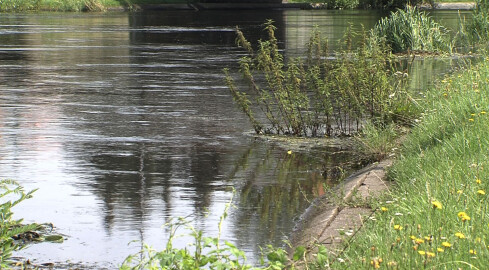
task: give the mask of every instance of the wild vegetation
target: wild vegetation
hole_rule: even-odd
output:
[[[379,127],[391,121],[407,119],[401,115],[410,110],[407,93],[404,87],[407,74],[396,72],[395,66],[397,62],[386,45],[381,42],[367,47],[367,38],[364,30],[359,44],[353,44],[354,33],[350,30],[346,32],[343,41],[343,51],[334,54],[336,61],[329,60],[328,42],[322,38],[318,29],[314,30],[309,41],[306,61],[300,58],[290,59],[286,62],[278,47],[277,40],[274,34],[275,28],[270,20],[265,26],[269,39],[265,41],[259,41],[257,52],[238,29],[238,43],[246,49],[249,55],[240,58],[240,68],[249,89],[239,89],[228,70],[225,70],[227,84],[240,109],[248,116],[257,134],[285,134],[298,136],[351,135],[360,130],[366,118]],[[265,114],[265,124],[260,113]]]
[[[420,11],[415,7],[408,6],[404,9],[399,9],[391,14],[389,17],[382,18],[371,31],[371,40],[376,43],[383,41],[390,47],[393,53],[399,53],[409,51],[434,52],[451,52],[453,45],[452,38],[449,34],[447,29],[435,21],[424,12]]]
[[[14,251],[19,250],[22,246],[21,244],[14,241],[14,238],[18,238],[18,236],[27,232],[36,230],[40,226],[37,224],[22,225],[22,219],[14,219],[13,216],[12,208],[23,201],[32,197],[33,191],[26,192],[23,188],[14,181],[8,180],[0,180],[0,197],[1,201],[0,208],[0,268],[5,269],[9,269],[11,265],[10,259]]]
[[[157,251],[146,245],[139,253],[128,256],[119,269],[124,270],[147,269],[149,270],[168,269],[190,270],[197,269],[272,269],[276,270],[289,269],[295,269],[300,266],[306,264],[304,260],[310,251],[301,246],[296,248],[293,254],[289,254],[283,249],[270,246],[263,249],[263,256],[258,265],[253,265],[246,262],[245,252],[236,247],[235,244],[221,239],[220,235],[223,222],[227,215],[229,209],[232,205],[232,198],[226,206],[223,214],[218,225],[218,235],[214,237],[204,236],[202,231],[196,229],[191,225],[191,221],[186,218],[180,217],[172,220],[165,225],[170,231],[169,239],[166,244],[166,248],[161,251]],[[315,259],[310,260],[307,264],[312,269],[320,269],[327,262],[327,255],[324,247],[320,247],[315,253]],[[173,241],[180,237],[190,237],[194,242],[189,244],[184,248],[177,248],[173,247]]]
[[[489,4],[488,0],[478,0],[476,3],[476,8],[472,12],[472,19],[467,22],[466,21],[462,21],[460,29],[457,35],[456,40],[458,46],[465,46],[470,45],[474,47],[478,47],[483,50],[487,45],[489,41]]]
[[[34,10],[66,11],[80,12],[81,11],[104,11],[108,8],[106,7],[120,4],[116,1],[106,0],[2,0],[0,3],[0,12],[18,12]]]
[[[489,91],[489,58],[486,57],[482,63],[471,67],[458,74],[443,79],[436,88],[427,91],[427,97],[421,104],[425,111],[420,120],[420,124],[413,128],[402,145],[401,153],[389,173],[389,179],[393,180],[395,187],[390,194],[376,203],[377,212],[366,224],[365,233],[360,234],[340,257],[345,263],[334,262],[333,268],[349,267],[356,269],[371,267],[375,268],[418,269],[454,269],[459,268],[487,269],[489,254],[487,228],[489,221],[487,206],[489,183],[488,163],[489,131],[488,127]]]

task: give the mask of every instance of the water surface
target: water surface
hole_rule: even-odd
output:
[[[168,236],[168,230],[161,227],[173,217],[188,216],[193,225],[211,235],[218,235],[217,224],[226,204],[232,199],[237,208],[231,208],[222,230],[222,238],[233,242],[246,251],[251,261],[257,258],[260,246],[271,244],[280,245],[293,229],[294,222],[325,185],[333,185],[338,175],[333,169],[352,156],[348,149],[334,148],[294,151],[292,155],[287,154],[288,149],[247,135],[251,126],[234,104],[223,82],[222,68],[228,67],[237,70],[237,59],[244,52],[235,46],[235,25],[239,26],[251,41],[263,38],[262,23],[267,19],[274,19],[281,48],[292,55],[298,55],[303,49],[310,30],[316,23],[329,40],[338,41],[351,22],[358,29],[362,23],[368,30],[381,17],[382,13],[361,11],[174,11],[100,14],[48,13],[21,15],[3,13],[0,19],[0,177],[15,179],[28,189],[39,188],[34,197],[13,211],[29,222],[53,222],[57,231],[68,236],[63,244],[36,244],[18,253],[36,262],[57,261],[81,262],[114,269],[128,254],[138,252],[139,243],[127,244],[133,240],[143,241],[157,248],[162,248]],[[184,246],[191,239],[185,238],[176,242],[176,246]]]

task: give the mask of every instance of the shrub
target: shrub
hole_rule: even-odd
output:
[[[434,21],[425,13],[420,11],[414,7],[408,6],[403,10],[399,9],[391,13],[389,17],[381,19],[379,23],[371,30],[371,37],[376,43],[380,40],[385,40],[386,44],[391,47],[393,53],[397,53],[411,51],[434,52],[450,52],[452,48],[452,42],[447,29]]]
[[[270,20],[264,25],[269,35],[269,40],[259,42],[256,53],[238,28],[238,43],[248,51],[248,55],[240,59],[241,72],[250,89],[238,89],[228,70],[225,70],[227,84],[235,101],[250,120],[257,134],[282,134],[298,136],[350,135],[360,130],[363,120],[368,118],[377,125],[382,125],[399,117],[394,117],[395,108],[401,108],[395,104],[406,97],[403,84],[404,76],[398,76],[394,69],[396,62],[383,43],[367,46],[365,30],[363,31],[361,41],[357,44],[352,44],[355,34],[349,29],[345,34],[342,51],[335,54],[336,61],[329,60],[328,41],[322,38],[317,27],[311,34],[306,59],[296,58],[285,62],[284,57],[279,50],[274,33],[275,28]],[[261,112],[269,124],[262,123]],[[352,49],[356,45],[357,49]]]
[[[41,0],[3,0],[1,1],[0,2],[0,12],[25,11],[28,10],[38,9],[40,1]]]

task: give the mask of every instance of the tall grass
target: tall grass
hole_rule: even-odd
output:
[[[386,44],[390,46],[393,52],[396,53],[411,51],[434,52],[452,52],[453,43],[447,29],[436,22],[424,12],[420,11],[415,7],[408,6],[404,9],[400,9],[391,13],[389,17],[381,19],[371,31],[371,35],[374,43],[380,42],[381,40],[385,40]]]
[[[489,40],[489,4],[488,0],[478,0],[476,3],[476,8],[472,12],[472,19],[468,21],[463,20],[458,34],[456,38],[457,44],[459,46],[467,46],[467,45],[479,47],[485,49]]]
[[[373,218],[366,223],[365,231],[339,256],[353,269],[382,267],[396,269],[487,269],[489,265],[489,211],[488,207],[489,199],[489,117],[489,57],[484,62],[461,73],[444,79],[437,87],[427,92],[427,97],[423,104],[425,111],[420,124],[413,129],[403,144],[400,156],[389,172],[389,179],[395,180],[395,187],[389,196],[379,200],[377,204],[378,210]],[[338,263],[333,268],[345,266]]]
[[[351,135],[359,131],[367,118],[378,126],[402,117],[397,118],[395,114],[402,114],[409,110],[409,105],[399,112],[401,102],[406,104],[407,97],[404,85],[405,76],[395,72],[396,61],[382,42],[368,48],[366,34],[363,30],[359,44],[353,44],[354,34],[350,29],[345,33],[342,50],[334,54],[336,61],[327,59],[330,54],[327,40],[323,39],[317,27],[311,34],[305,59],[299,58],[286,60],[278,48],[274,25],[269,21],[264,25],[269,37],[267,41],[259,41],[256,52],[238,28],[237,32],[239,44],[248,51],[248,55],[240,59],[241,72],[249,89],[239,89],[229,71],[225,70],[227,84],[239,108],[248,116],[257,134],[283,134],[299,136],[316,136]]]

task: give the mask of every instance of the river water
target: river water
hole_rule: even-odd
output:
[[[173,217],[186,216],[194,226],[212,237],[217,235],[219,218],[228,202],[232,200],[234,205],[223,225],[222,238],[230,241],[246,251],[251,262],[257,259],[259,247],[268,244],[280,245],[290,233],[295,222],[314,196],[321,193],[323,185],[335,184],[335,176],[325,173],[352,157],[348,149],[334,148],[294,151],[290,156],[286,148],[249,136],[250,125],[245,117],[235,106],[223,82],[222,68],[228,67],[236,71],[238,57],[244,53],[234,45],[236,24],[253,42],[263,37],[262,24],[266,19],[274,19],[280,47],[290,54],[299,54],[303,49],[310,30],[316,24],[331,42],[340,39],[351,22],[357,29],[362,23],[368,30],[383,15],[379,12],[365,11],[315,11],[285,10],[281,11],[174,11],[92,14],[66,13],[0,14],[0,178],[15,179],[27,189],[38,189],[33,198],[15,208],[16,218],[24,217],[26,222],[53,223],[57,232],[67,236],[63,244],[45,243],[33,245],[17,254],[38,262],[80,262],[98,267],[116,268],[126,256],[139,250],[141,243],[128,244],[134,239],[162,249],[168,236],[168,229],[161,227]],[[443,72],[449,64],[444,60],[442,64],[420,64],[419,75],[430,81],[435,73]],[[439,12],[438,16],[454,25],[459,17],[455,12]],[[174,243],[181,248],[191,239],[183,238]]]

